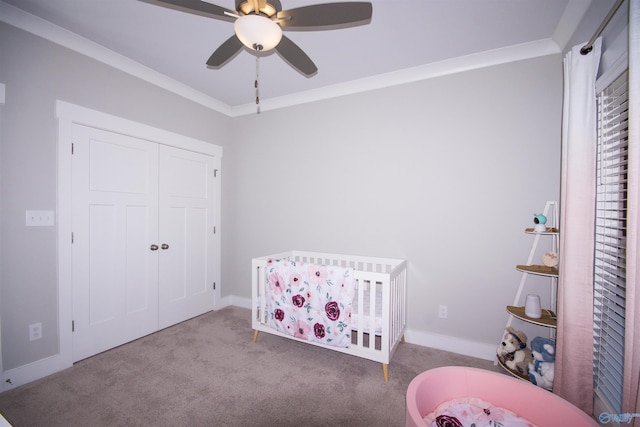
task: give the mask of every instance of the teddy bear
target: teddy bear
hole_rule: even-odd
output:
[[[513,371],[525,376],[527,376],[528,365],[533,362],[531,351],[527,346],[527,337],[524,332],[515,330],[511,327],[507,327],[505,331],[500,344],[497,350],[497,356],[503,364]]]
[[[528,364],[528,374],[531,382],[550,391],[553,386],[555,361],[555,341],[547,338],[535,337],[530,343],[533,361]]]

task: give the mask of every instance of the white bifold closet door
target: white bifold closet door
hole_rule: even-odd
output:
[[[212,193],[214,168],[213,157],[172,147],[162,146],[160,152],[160,197],[159,228],[160,232],[159,283],[159,327],[163,328],[211,310],[213,306],[213,284],[208,274],[212,267],[211,264],[214,233],[212,216],[214,199]]]
[[[72,215],[73,241],[72,248],[73,360],[77,361],[211,310],[213,306],[213,290],[210,284],[213,211],[213,157],[86,126],[74,125],[73,133],[72,180]]]

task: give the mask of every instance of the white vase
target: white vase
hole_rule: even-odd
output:
[[[539,295],[528,294],[526,298],[525,307],[525,315],[531,318],[541,318],[541,304]]]

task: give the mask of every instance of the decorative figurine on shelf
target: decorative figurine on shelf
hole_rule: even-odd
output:
[[[556,252],[550,251],[551,252],[547,252],[543,255],[542,260],[543,264],[548,267],[557,267],[559,262],[558,258],[558,254]]]
[[[546,216],[542,214],[534,214],[534,224],[535,222],[534,231],[537,232],[546,232],[547,230],[546,224],[547,220]]]

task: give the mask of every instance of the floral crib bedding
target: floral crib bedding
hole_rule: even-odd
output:
[[[352,306],[355,290],[353,268],[321,265],[283,259],[283,260],[268,260],[266,271],[267,278],[266,295],[267,324],[276,330],[300,339],[340,347],[348,347],[351,343],[351,324]]]

